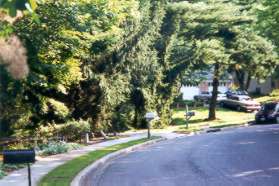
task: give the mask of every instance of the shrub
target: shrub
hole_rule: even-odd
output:
[[[6,177],[6,174],[2,168],[1,166],[0,171],[0,179],[4,177],[5,175]]]
[[[36,136],[39,140],[43,142],[43,143],[49,141],[49,139],[54,137],[57,133],[57,127],[58,129],[57,125],[51,124],[46,125],[48,126],[42,126],[42,125],[36,129]]]
[[[160,120],[155,120],[157,121],[152,121],[151,124],[151,128],[156,129],[162,129],[166,126],[163,124],[162,123]]]
[[[88,121],[85,121],[82,120],[78,121],[70,121],[67,123],[61,126],[59,130],[59,134],[63,136],[69,141],[76,141],[81,139],[83,135],[87,132],[90,132],[90,125]]]
[[[37,153],[44,156],[51,155],[59,154],[68,152],[72,150],[78,149],[82,146],[81,145],[74,143],[57,142],[51,142],[46,145],[41,146],[41,148],[39,152]]]
[[[17,165],[13,164],[4,164],[0,163],[0,179],[7,175],[7,173],[12,171],[20,169],[26,167],[26,164],[15,164]]]

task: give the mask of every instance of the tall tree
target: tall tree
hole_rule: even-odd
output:
[[[249,71],[251,76],[266,75],[263,71],[263,69],[272,70],[277,62],[277,56],[272,52],[274,47],[265,39],[252,30],[247,28],[253,28],[254,16],[250,14],[250,11],[244,11],[243,7],[231,2],[225,1],[196,1],[193,3],[186,2],[174,3],[172,6],[176,8],[181,17],[181,24],[179,33],[179,37],[184,40],[188,50],[192,52],[190,59],[190,62],[195,65],[210,65],[214,67],[213,90],[213,94],[210,105],[209,112],[209,119],[212,120],[216,119],[216,113],[215,115],[218,89],[218,83],[220,76],[220,71],[227,71],[231,66],[238,67],[242,66],[248,69],[254,69],[253,71]],[[271,57],[267,55],[272,53]],[[253,57],[250,59],[247,57],[249,56]]]

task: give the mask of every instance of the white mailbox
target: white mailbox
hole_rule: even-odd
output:
[[[158,119],[159,118],[156,112],[149,112],[145,114],[145,118],[149,121],[156,119]]]
[[[152,119],[153,120],[158,120],[159,118],[156,112],[149,112],[145,114],[145,118],[147,121],[147,130],[148,128],[147,136],[149,140],[151,136],[150,128],[152,127],[150,127]]]

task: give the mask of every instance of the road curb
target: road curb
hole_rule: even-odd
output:
[[[132,152],[132,151],[148,145],[154,144],[161,141],[166,140],[166,138],[158,138],[160,139],[156,139],[140,144],[136,145],[120,150],[109,154],[97,160],[87,167],[80,172],[79,173],[72,181],[71,184],[71,186],[83,186],[80,184],[82,181],[86,176],[88,174],[93,171],[95,171],[101,167],[103,166],[109,161],[119,157],[125,154]]]

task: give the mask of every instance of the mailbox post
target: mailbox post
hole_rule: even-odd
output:
[[[189,111],[188,106],[187,104],[186,107],[186,111],[185,115],[186,123],[186,127],[188,130],[189,126],[189,121],[194,115],[195,117],[195,112],[191,111]]]
[[[35,161],[35,153],[34,149],[29,149],[31,150],[4,150],[3,153],[3,163],[6,164],[20,164],[27,163],[28,169],[28,185],[30,186],[32,185],[31,180],[31,174],[30,163],[34,163]]]
[[[155,119],[159,119],[159,118],[156,112],[149,112],[145,114],[145,119],[146,119],[148,123],[147,124],[147,130],[148,128],[147,135],[148,139],[152,138],[151,137],[151,130],[150,132],[151,125],[151,121]]]

